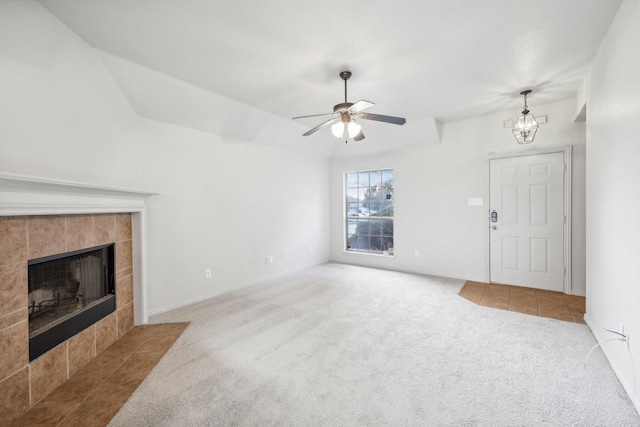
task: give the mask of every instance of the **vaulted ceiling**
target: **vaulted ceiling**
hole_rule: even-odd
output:
[[[343,84],[338,75],[342,69],[354,72],[349,84],[349,102],[365,99],[377,103],[369,112],[406,117],[409,123],[442,123],[509,110],[516,114],[522,105],[521,90],[531,88],[530,106],[573,98],[590,63],[619,6],[621,0],[404,0],[337,1],[333,0],[39,0],[43,6],[99,52],[140,115],[179,123],[190,108],[204,112],[192,127],[203,126],[216,111],[205,108],[211,102],[235,118],[235,127],[243,127],[248,141],[268,117],[277,117],[290,122],[293,116],[328,112],[344,99]],[[152,95],[158,91],[154,85],[172,93],[192,93],[176,103],[183,105],[162,109]],[[322,120],[308,120],[291,125],[300,134]],[[308,138],[332,138],[325,131]],[[375,129],[396,127],[376,123]],[[246,114],[247,119],[234,116]]]

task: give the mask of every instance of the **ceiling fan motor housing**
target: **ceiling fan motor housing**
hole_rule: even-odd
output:
[[[342,112],[346,112],[350,106],[351,107],[353,104],[354,103],[344,102],[346,103],[341,103],[334,106],[334,113]]]

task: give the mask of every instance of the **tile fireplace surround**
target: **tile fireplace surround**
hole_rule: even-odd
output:
[[[147,323],[145,284],[144,280],[145,212],[144,199],[154,193],[98,187],[68,182],[56,181],[0,173],[0,426],[8,425],[99,354],[136,324]],[[115,242],[116,298],[116,311],[30,362],[28,354],[28,310],[27,261],[32,259],[96,246]]]

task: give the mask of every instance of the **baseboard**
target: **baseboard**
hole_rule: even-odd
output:
[[[621,372],[617,365],[614,361],[607,347],[603,345],[599,346],[624,389],[629,397],[635,408],[638,413],[640,413],[640,401],[634,394],[633,387],[629,385],[627,381],[622,377]],[[593,322],[586,313],[584,317],[585,322],[589,328],[596,339],[597,343],[603,342],[602,332],[595,333],[597,329],[593,327]]]
[[[324,264],[328,261],[326,260],[317,263],[303,266],[288,270],[247,282],[238,284],[227,288],[203,295],[154,310],[150,310],[148,314],[149,317],[167,312],[204,301],[241,289],[254,285],[264,280],[268,280],[299,271],[303,269],[318,265]]]
[[[180,308],[201,302],[242,288],[250,286],[258,281],[257,280],[251,282],[239,284],[234,286],[200,296],[187,300],[183,301],[167,306],[154,310],[150,310],[148,314],[150,317],[167,312]]]

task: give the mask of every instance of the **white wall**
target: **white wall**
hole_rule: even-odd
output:
[[[0,106],[0,171],[93,183],[117,187],[140,187],[139,165],[141,145],[135,136],[137,121],[136,115],[102,65],[92,48],[73,34],[38,3],[27,1],[0,2]]]
[[[328,161],[303,154],[255,143],[238,143],[213,135],[138,117],[96,52],[37,3],[28,1],[2,1],[0,7],[0,171],[107,186],[155,191],[160,194],[148,200],[148,242],[147,255],[149,312],[153,313],[210,296],[264,277],[324,261],[328,258]],[[213,279],[204,279],[204,268],[213,269]],[[274,264],[265,265],[264,257],[274,255]]]
[[[542,125],[532,146],[519,146],[510,130],[503,128],[503,121],[516,118],[521,104],[514,102],[514,111],[444,124],[441,144],[385,154],[335,160],[331,161],[331,259],[335,261],[479,281],[486,281],[485,234],[488,213],[486,187],[487,164],[490,150],[497,154],[518,153],[552,147],[573,146],[573,276],[572,293],[584,295],[584,161],[584,123],[573,123],[576,102],[572,100],[546,105],[536,105],[535,96],[531,96],[528,103],[534,115],[548,115],[548,123]],[[395,172],[395,218],[394,241],[395,258],[349,253],[343,252],[344,245],[342,212],[343,204],[342,173],[376,168],[393,168]],[[467,207],[467,198],[484,198],[484,207]],[[414,257],[417,249],[420,256]]]
[[[326,161],[317,161],[293,152],[254,144],[221,143],[216,136],[148,120],[146,132],[150,135],[144,170],[145,187],[157,188],[161,195],[148,200],[149,235],[148,239],[150,293],[149,302],[152,312],[217,294],[232,286],[245,284],[261,278],[304,266],[320,263],[328,259],[328,165]],[[205,267],[213,270],[213,280],[204,280]],[[265,264],[265,257],[274,256],[273,264]]]
[[[623,384],[640,410],[640,309],[640,143],[640,88],[637,81],[640,74],[640,2],[626,0],[622,5],[590,68],[587,109],[587,320],[598,340],[602,341],[616,336],[604,331],[603,327],[619,331],[619,322],[623,323],[631,338],[628,352],[625,343],[616,341],[603,344],[605,352]]]

